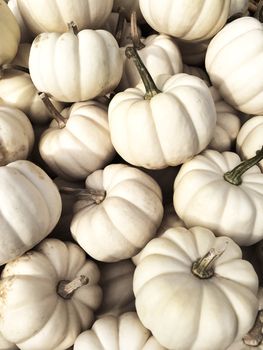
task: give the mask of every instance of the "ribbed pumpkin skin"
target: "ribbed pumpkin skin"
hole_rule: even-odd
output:
[[[261,149],[263,145],[263,115],[253,117],[247,121],[243,125],[239,132],[237,137],[237,141],[236,145],[238,154],[240,155],[242,159],[247,159],[254,156],[256,151]],[[258,164],[262,172],[263,170],[263,160]]]
[[[14,161],[18,160],[27,159],[30,154],[33,147],[34,141],[34,133],[33,128],[27,116],[21,110],[3,105],[4,106],[0,106],[0,166],[3,166]]]
[[[84,251],[76,244],[55,239],[45,239],[35,249],[6,265],[2,273],[0,284],[0,290],[2,297],[0,301],[1,318],[0,323],[0,328],[3,334],[7,339],[16,343],[21,350],[65,350],[73,344],[78,334],[92,325],[94,311],[100,304],[102,297],[101,289],[98,284],[100,273],[96,264],[92,261],[87,259]],[[57,288],[60,281],[71,281],[81,275],[89,278],[88,283],[75,290],[69,299],[65,299],[57,293]]]
[[[216,0],[212,1],[208,0],[166,0],[162,1],[156,0],[139,0],[140,8],[145,19],[150,26],[158,32],[163,33],[186,40],[204,40],[213,37],[225,24],[229,14],[230,0]]]
[[[207,150],[184,164],[180,169],[174,183],[174,197],[173,201],[175,209],[179,217],[183,220],[187,227],[192,227],[197,225],[209,228],[217,235],[222,235],[230,237],[237,243],[242,246],[246,246],[251,245],[263,239],[263,218],[261,214],[263,206],[263,176],[258,166],[254,166],[244,173],[242,177],[242,183],[238,186],[232,184],[224,180],[224,174],[237,166],[242,161],[236,153],[227,151],[222,153],[214,150]]]
[[[123,68],[122,60],[117,42],[112,34],[104,30],[96,30],[86,29],[81,31],[76,35],[70,32],[62,34],[56,33],[42,33],[37,36],[33,42],[31,47],[29,59],[29,67],[31,78],[34,84],[39,91],[44,92],[56,100],[63,102],[77,102],[89,100],[99,95],[104,95],[110,92],[116,87],[120,80]]]
[[[12,61],[16,54],[20,40],[21,32],[20,34],[20,29],[15,17],[4,0],[0,0],[0,40],[1,44],[0,49],[0,67],[4,64]]]
[[[73,104],[70,109],[65,109],[62,113],[67,119],[65,128],[60,129],[56,121],[53,121],[50,126],[41,136],[39,146],[39,150],[42,158],[55,173],[65,179],[76,180],[83,180],[91,173],[107,165],[116,154],[111,141],[108,122],[107,110],[105,106],[95,101],[87,101]]]
[[[127,312],[118,317],[114,316],[105,316],[94,323],[91,329],[84,332],[79,335],[74,345],[74,350],[117,350],[165,350],[165,348],[158,343],[147,329],[142,325],[135,312]]]
[[[150,169],[158,169],[181,164],[204,149],[211,140],[216,123],[216,115],[215,106],[210,92],[207,86],[201,79],[184,73],[180,73],[172,76],[160,75],[156,80],[156,84],[160,92],[149,100],[144,99],[145,90],[141,83],[135,88],[128,89],[115,95],[109,104],[109,123],[112,141],[113,145],[118,153],[130,164]]]
[[[33,163],[26,160],[18,160],[0,168],[0,190],[3,201],[1,207],[1,211],[0,222],[1,226],[0,237],[1,242],[0,251],[0,265],[4,264],[13,259],[14,259],[30,249],[47,236],[52,230],[58,221],[61,214],[61,198],[56,186],[44,171]]]
[[[208,46],[205,62],[207,72],[213,85],[217,88],[224,99],[233,107],[245,113],[252,114],[263,114],[263,74],[260,68],[263,63],[263,56],[262,52],[263,42],[263,25],[255,18],[246,16],[235,20],[224,27],[210,42]]]
[[[92,29],[100,28],[112,10],[113,0],[47,0],[17,0],[18,7],[23,18],[27,26],[35,35],[44,32],[58,32],[62,33],[67,31],[67,24],[72,21],[76,24],[79,30],[87,28]]]
[[[258,303],[257,295],[258,285],[258,277],[251,264],[247,261],[242,259],[242,253],[240,247],[227,237],[216,237],[211,231],[201,227],[193,227],[188,230],[181,227],[168,229],[161,237],[151,240],[142,251],[141,258],[135,270],[133,287],[134,289],[137,313],[143,325],[150,330],[158,342],[169,349],[192,350],[222,350],[231,344],[235,339],[239,339],[252,327],[257,313]],[[225,252],[213,262],[214,276],[209,279],[202,280],[191,272],[192,264],[205,255],[211,248],[222,250],[226,244],[228,242]]]
[[[85,251],[91,256],[97,260],[107,262],[112,262],[122,260],[131,257],[144,247],[149,240],[155,235],[157,229],[161,222],[163,214],[162,197],[161,191],[158,185],[150,176],[135,168],[122,164],[110,164],[102,170],[98,170],[87,177],[85,186],[94,190],[106,191],[106,197],[98,205],[83,201],[83,207],[73,217],[71,225],[72,236]]]

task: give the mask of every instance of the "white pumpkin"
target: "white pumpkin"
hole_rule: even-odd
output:
[[[231,106],[224,101],[218,92],[214,87],[210,87],[210,91],[214,99],[217,116],[216,128],[212,139],[209,144],[207,148],[216,150],[220,152],[231,150],[233,147],[235,142],[241,126],[241,122],[238,111],[234,110]]]
[[[212,37],[223,27],[227,20],[230,6],[230,0],[205,0],[201,1],[183,0],[165,0],[161,1],[157,0],[139,0],[140,9],[147,23],[158,32],[164,33],[176,37],[186,40],[194,41],[195,40],[204,40]]]
[[[258,292],[259,306],[258,310],[259,310],[255,323],[252,328],[247,334],[243,336],[242,340],[237,341],[232,344],[227,350],[263,350],[263,337],[262,333],[263,321],[263,291],[262,287],[260,287]]]
[[[1,44],[0,49],[0,68],[4,64],[12,61],[16,54],[20,40],[21,35],[20,33],[20,29],[15,17],[4,0],[0,0],[0,40]]]
[[[182,73],[171,76],[163,75],[158,78],[155,85],[152,79],[145,71],[145,67],[141,69],[146,89],[146,94],[142,85],[132,89],[128,89],[115,95],[109,105],[109,123],[112,141],[113,145],[122,158],[130,164],[150,169],[158,169],[181,164],[204,149],[211,140],[216,123],[216,115],[215,106],[209,89],[205,83],[199,78]],[[143,66],[136,51],[132,52],[130,47],[130,54],[135,56],[136,64]]]
[[[34,133],[33,128],[27,116],[21,111],[15,108],[0,105],[0,137],[1,141],[0,148],[0,166],[3,166],[14,161],[23,159],[27,159],[30,154],[33,147],[34,141]],[[0,82],[1,85],[1,79]]]
[[[174,207],[178,215],[184,222],[187,227],[191,227],[197,225],[206,227],[210,229],[217,235],[221,235],[230,237],[240,245],[251,245],[263,239],[263,216],[261,215],[263,206],[263,175],[255,164],[263,158],[263,148],[253,161],[243,164],[237,154],[233,152],[226,152],[220,153],[214,150],[206,150],[201,154],[196,156],[191,160],[182,165],[176,178],[174,184]],[[242,171],[246,170],[246,164],[250,164],[251,167],[242,175]]]
[[[179,49],[173,39],[167,35],[163,34],[153,34],[145,38],[141,38],[141,43],[145,46],[139,50],[139,55],[152,77],[155,78],[161,74],[167,74],[172,75],[183,72],[183,68],[181,56]],[[121,53],[124,61],[122,78],[118,86],[118,91],[122,91],[131,87],[135,87],[141,80],[140,74],[132,61],[125,56],[126,47],[121,47]]]
[[[46,173],[42,169],[31,162],[26,160],[18,160],[0,168],[0,190],[2,198],[0,222],[1,227],[0,236],[1,243],[0,248],[0,265],[4,264],[13,259],[14,259],[30,249],[46,237],[52,230],[57,223],[61,213],[61,198],[56,186]]]
[[[0,282],[0,310],[1,314],[0,327],[2,333],[8,340],[14,342],[22,350],[64,350],[73,344],[79,333],[92,325],[94,310],[100,305],[102,294],[101,289],[98,284],[100,274],[97,265],[92,261],[87,259],[84,251],[74,243],[64,242],[54,239],[45,239],[36,249],[29,252],[7,264],[3,270]]]
[[[42,158],[55,173],[65,179],[72,180],[84,180],[88,175],[96,170],[101,168],[108,164],[115,155],[115,151],[112,144],[109,130],[107,109],[100,103],[93,101],[75,103],[69,108],[62,111],[62,115],[66,118],[61,126],[55,119],[50,126],[41,136],[39,144],[39,151]]]
[[[39,96],[37,91],[28,73],[17,70],[5,70],[0,81],[0,95],[3,104],[19,109],[25,113],[33,124],[45,124],[51,120],[51,115],[50,113]],[[62,110],[64,105],[61,102],[53,101],[56,108],[60,111]]]
[[[263,48],[263,26],[257,19],[247,16],[235,20],[225,26],[210,42],[207,51],[205,63],[208,74],[212,83],[219,91],[220,95],[233,107],[245,113],[252,114],[263,114],[263,73],[260,68],[263,63],[262,46]]]
[[[44,32],[63,32],[67,31],[67,24],[72,21],[76,24],[79,30],[87,28],[93,29],[98,28],[102,25],[111,12],[113,5],[113,0],[62,0],[37,0],[39,1],[31,0],[17,0],[18,7],[23,19],[28,27],[35,35]]]
[[[93,325],[91,329],[80,334],[77,338],[74,344],[74,350],[152,350],[165,350],[165,348],[161,346],[146,328],[142,325],[135,312],[127,312],[118,317],[110,315],[97,320]]]
[[[155,234],[161,222],[163,214],[162,197],[161,191],[158,185],[150,176],[135,168],[122,164],[110,164],[103,170],[97,170],[86,178],[87,197],[85,201],[85,189],[83,192],[83,199],[82,208],[74,214],[71,227],[72,236],[85,251],[91,256],[99,261],[112,262],[129,258],[138,253]]]
[[[261,148],[263,144],[263,116],[255,116],[250,119],[244,123],[237,136],[237,143],[236,141],[237,152],[242,159],[247,159],[253,156],[257,150]],[[263,160],[258,164],[263,172]]]
[[[98,30],[86,29],[79,32],[77,35],[70,31],[63,34],[55,33],[43,33],[37,36],[32,44],[29,60],[29,67],[31,78],[34,84],[39,91],[44,92],[56,100],[64,102],[76,102],[88,100],[100,95],[104,95],[112,91],[118,84],[122,75],[123,65],[119,47],[113,35],[104,30]]]
[[[258,279],[255,271],[250,263],[242,259],[242,255],[240,247],[227,237],[216,238],[212,231],[201,227],[194,227],[189,230],[179,227],[167,230],[161,237],[151,240],[143,250],[139,263],[135,269],[134,280],[134,289],[137,313],[143,325],[150,330],[158,342],[169,349],[192,350],[220,350],[225,349],[236,339],[240,339],[252,326],[256,317],[258,305],[257,293],[258,287]]]
[[[113,263],[99,263],[98,265],[100,270],[101,276],[99,283],[102,288],[103,293],[103,297],[101,305],[95,314],[97,318],[101,318],[107,315],[120,316],[122,313],[135,310],[135,300],[133,290],[133,277],[135,266],[130,259],[127,259]]]

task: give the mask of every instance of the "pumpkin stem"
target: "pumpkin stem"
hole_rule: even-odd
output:
[[[147,100],[149,100],[156,95],[161,92],[156,86],[150,74],[145,66],[142,61],[136,49],[136,48],[130,46],[126,48],[125,53],[128,59],[132,58],[140,75],[146,90],[146,93],[144,97]]]
[[[242,340],[243,340],[244,344],[248,346],[255,347],[259,346],[262,342],[263,338],[262,330],[263,324],[262,320],[263,318],[263,310],[260,310],[257,315],[253,328],[244,336]]]
[[[18,65],[17,65],[10,63],[6,63],[8,64],[4,64],[1,66],[0,73],[0,74],[1,79],[4,75],[4,71],[7,70],[17,70],[23,72],[25,72],[29,74],[29,69],[25,67]]]
[[[75,196],[79,199],[87,200],[91,204],[99,204],[105,199],[106,195],[106,191],[102,190],[95,190],[91,188],[77,189],[64,186],[62,187],[60,187],[59,190],[61,193],[70,194],[74,195]]]
[[[262,150],[257,150],[255,156],[251,158],[241,162],[240,164],[230,171],[226,172],[223,177],[225,181],[229,182],[231,184],[238,186],[242,184],[242,175],[249,169],[260,162],[263,158],[263,145],[261,149]]]
[[[118,20],[115,32],[115,38],[119,46],[120,46],[123,35],[125,19],[125,16],[123,8],[120,8],[118,12]]]
[[[207,279],[213,277],[214,273],[213,265],[214,261],[220,257],[224,252],[227,246],[228,242],[229,241],[225,241],[223,248],[219,249],[217,249],[211,248],[206,255],[200,258],[192,264],[192,273],[196,276],[202,279]]]
[[[70,21],[72,22],[67,23],[68,30],[75,35],[79,34],[78,33],[78,28],[76,24],[75,25],[74,21]]]
[[[131,35],[133,46],[138,50],[139,50],[145,47],[145,46],[140,39],[139,32],[138,33],[137,19],[137,15],[136,11],[132,11],[131,16]]]
[[[58,283],[57,290],[57,294],[63,298],[66,299],[70,299],[76,290],[83,286],[88,284],[89,280],[89,279],[87,276],[81,275],[71,281],[67,281],[63,280]]]
[[[38,94],[40,98],[41,98],[49,112],[50,112],[53,118],[57,121],[59,128],[63,128],[67,125],[66,124],[67,119],[62,116],[57,110],[51,102],[46,93],[42,92],[39,92]]]

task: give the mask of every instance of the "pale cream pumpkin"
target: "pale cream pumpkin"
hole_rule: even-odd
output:
[[[192,350],[220,350],[225,349],[236,339],[240,339],[252,326],[256,317],[258,306],[257,292],[258,288],[258,278],[251,264],[243,259],[240,247],[227,237],[216,237],[210,230],[200,227],[193,227],[189,230],[180,227],[167,230],[161,237],[151,240],[143,250],[139,263],[135,269],[134,280],[134,289],[137,313],[143,325],[150,330],[159,343],[169,349]]]
[[[53,239],[46,239],[33,250],[7,264],[3,270],[0,282],[0,310],[1,314],[0,325],[1,331],[6,338],[18,345],[19,349],[24,350],[64,350],[73,344],[79,333],[92,325],[94,310],[101,304],[102,292],[98,284],[100,274],[97,265],[92,261],[87,259],[84,251],[76,244]]]
[[[237,136],[237,143],[236,141],[237,152],[242,159],[247,159],[253,156],[257,150],[261,148],[263,144],[263,116],[255,116],[250,119],[244,123]],[[263,160],[258,164],[263,172]]]
[[[140,9],[147,23],[158,32],[164,33],[176,37],[186,40],[204,40],[213,37],[225,24],[228,17],[230,5],[230,0],[205,0],[201,1],[183,0],[165,0],[161,1],[157,0],[139,0]]]
[[[100,95],[104,95],[114,90],[121,78],[123,67],[122,59],[118,45],[112,34],[104,30],[99,30],[85,29],[76,34],[69,30],[69,31],[63,34],[55,33],[42,33],[36,37],[32,44],[29,60],[29,67],[31,78],[38,91],[44,92],[56,100],[64,102],[76,102],[88,100]]]
[[[21,111],[15,108],[0,105],[0,137],[1,141],[0,146],[0,166],[3,166],[11,162],[22,159],[27,159],[30,154],[33,147],[34,141],[34,133],[33,128],[27,116]],[[0,82],[1,85],[1,79]]]
[[[126,259],[113,263],[99,263],[98,265],[100,270],[101,276],[99,284],[102,288],[103,293],[103,297],[101,305],[95,314],[97,318],[101,318],[107,315],[112,315],[117,317],[126,312],[135,310],[135,300],[133,290],[133,277],[135,266],[130,259]]]
[[[182,60],[180,51],[173,39],[169,36],[164,34],[153,34],[145,38],[141,38],[141,43],[145,46],[139,50],[139,55],[152,77],[155,78],[161,74],[167,74],[172,75],[183,72]],[[131,87],[135,87],[141,80],[140,74],[132,61],[125,56],[126,47],[121,47],[121,53],[124,61],[122,78],[118,86],[118,91],[122,91]]]
[[[247,16],[235,20],[225,26],[210,42],[207,51],[205,63],[208,74],[212,83],[219,91],[220,95],[233,107],[245,113],[254,114],[263,114],[263,74],[260,68],[263,63],[262,46],[263,48],[263,26],[257,19]]]
[[[251,245],[263,239],[263,216],[261,215],[263,202],[263,175],[256,164],[263,158],[263,148],[256,157],[245,164],[241,163],[239,156],[233,152],[226,152],[220,153],[214,150],[207,150],[196,156],[191,160],[182,165],[174,183],[174,206],[178,215],[184,222],[187,227],[199,225],[209,228],[217,235],[229,236],[240,245]],[[247,166],[247,164],[249,169],[245,172]]]
[[[26,160],[18,160],[0,168],[0,190],[3,201],[1,207],[1,211],[0,222],[1,226],[0,237],[1,242],[0,249],[0,265],[14,259],[33,247],[48,235],[57,223],[61,213],[61,198],[56,186],[46,173],[42,169],[31,162]]]
[[[216,128],[212,139],[209,144],[207,148],[216,150],[220,152],[228,151],[232,149],[237,138],[241,125],[241,121],[239,117],[239,112],[235,110],[228,104],[224,101],[218,92],[214,87],[210,87],[210,91],[214,99],[217,116]]]
[[[39,151],[42,158],[55,173],[65,179],[72,180],[84,180],[90,173],[107,165],[116,154],[111,141],[108,123],[108,116],[106,107],[99,103],[91,100],[86,102],[76,103],[61,112],[64,118],[60,125],[55,119],[50,126],[41,136],[39,144]]]
[[[138,318],[137,314],[134,312],[127,312],[118,317],[110,315],[109,316],[105,316],[94,323],[91,329],[80,334],[77,338],[74,344],[74,350],[87,350],[85,349],[94,350],[165,350],[165,348],[158,343],[155,338],[151,335],[150,331],[143,326]]]
[[[87,28],[93,28],[91,29],[99,28],[104,22],[111,12],[113,4],[113,0],[62,0],[37,0],[39,1],[31,0],[16,0],[22,17],[27,26],[33,33],[38,34],[44,32],[60,32],[62,33],[67,31],[67,24],[72,21],[75,23],[80,30]]]
[[[199,78],[182,73],[171,76],[163,75],[156,80],[156,87],[150,75],[145,73],[145,67],[141,69],[147,94],[141,85],[121,92],[113,97],[109,105],[109,123],[112,142],[116,150],[124,160],[133,165],[151,169],[158,169],[181,164],[203,150],[211,140],[216,124],[216,115],[215,106],[209,89],[205,83]],[[142,65],[138,55],[131,47],[128,52],[135,60],[136,64]]]
[[[137,169],[123,164],[110,164],[102,170],[97,170],[86,178],[86,200],[85,197],[85,190],[83,190],[83,199],[81,209],[74,214],[71,226],[72,236],[85,251],[91,256],[99,261],[110,262],[118,261],[134,256],[155,235],[163,216],[162,196],[160,188],[156,182],[148,175]]]
[[[14,15],[4,0],[0,0],[0,40],[1,44],[0,49],[0,68],[4,64],[12,61],[16,54],[20,40],[21,35],[19,26]]]
[[[17,70],[5,70],[0,81],[0,95],[3,104],[19,109],[25,113],[33,124],[45,124],[51,120],[51,115],[50,113],[39,96],[37,91],[28,73]],[[61,102],[53,101],[54,105],[61,112],[64,106]]]

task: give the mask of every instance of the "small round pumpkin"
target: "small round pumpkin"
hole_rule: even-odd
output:
[[[16,258],[33,247],[46,237],[52,230],[57,223],[61,214],[61,198],[57,188],[49,176],[39,167],[33,163],[27,160],[18,160],[0,167],[0,190],[2,198],[0,222],[1,229],[0,234],[1,245],[0,248],[0,265],[4,264],[11,260]]]
[[[209,0],[198,1],[186,0],[165,0],[161,1],[157,0],[139,0],[140,9],[146,21],[152,28],[158,32],[164,33],[182,39],[192,41],[198,41],[207,39],[213,37],[225,24],[228,17],[230,5],[230,0],[213,0],[212,2]]]
[[[161,346],[146,328],[142,325],[135,312],[127,312],[118,317],[109,315],[110,316],[105,316],[94,323],[91,329],[80,334],[77,338],[74,344],[74,350],[128,350],[165,350],[165,348]]]
[[[50,97],[62,102],[78,102],[88,100],[100,95],[104,95],[112,91],[118,84],[122,75],[123,65],[119,47],[115,39],[112,34],[104,30],[98,30],[86,29],[81,31],[76,35],[73,29],[65,33],[42,33],[37,36],[33,42],[31,47],[29,59],[29,67],[31,78],[38,91],[47,93]]]
[[[257,292],[258,288],[258,278],[251,264],[243,259],[240,247],[228,237],[220,237],[216,238],[212,231],[201,227],[193,227],[188,230],[181,227],[168,229],[161,237],[151,240],[143,250],[139,263],[135,269],[133,286],[135,295],[136,308],[139,318],[144,326],[150,330],[158,342],[169,349],[196,350],[219,350],[226,349],[234,340],[239,338],[249,330],[253,324],[256,317],[258,306]]]
[[[38,0],[37,2],[34,0],[17,0],[18,7],[20,11],[21,15],[27,26],[35,35],[44,32],[58,32],[62,33],[67,31],[67,23],[74,21],[80,30],[87,28],[92,29],[99,28],[104,22],[111,12],[113,5],[113,0],[65,0],[61,1],[57,0]]]
[[[35,350],[39,348],[47,350],[63,350],[72,345],[79,333],[92,325],[94,310],[100,305],[102,297],[101,289],[98,284],[100,274],[97,265],[92,261],[87,259],[84,251],[76,244],[55,239],[46,239],[33,250],[7,264],[2,273],[0,283],[0,311],[1,315],[0,324],[0,330],[7,339],[15,343],[22,350]]]
[[[6,63],[10,63],[14,58],[16,54],[20,40],[21,35],[19,26],[15,17],[10,9],[4,0],[0,0],[0,40],[1,44],[0,49],[0,67]]]
[[[123,164],[110,164],[102,170],[97,170],[87,177],[86,182],[86,199],[84,189],[82,195],[82,208],[74,214],[71,226],[72,236],[85,251],[91,256],[99,261],[112,262],[126,259],[131,257],[138,253],[155,234],[161,222],[163,214],[162,197],[161,191],[158,185],[151,177],[140,170]]]

